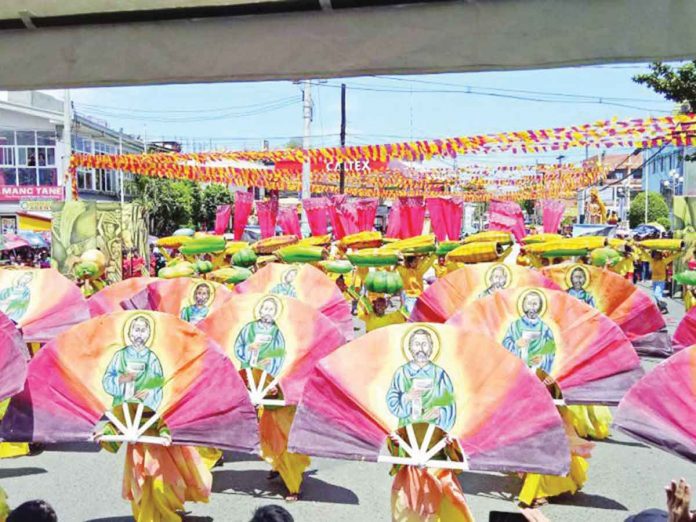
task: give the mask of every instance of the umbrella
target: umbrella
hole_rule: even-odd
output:
[[[27,247],[31,246],[29,242],[25,239],[15,234],[7,233],[2,236],[2,245],[0,246],[0,250],[6,251],[7,250],[12,250],[18,248]]]
[[[23,390],[27,372],[27,363],[30,357],[26,345],[23,341],[19,332],[13,322],[5,315],[0,312],[0,402]]]
[[[105,287],[90,297],[87,301],[90,311],[92,317],[126,309],[132,309],[133,307],[126,308],[121,304],[125,301],[127,303],[137,294],[143,290],[150,284],[158,280],[156,278],[146,277],[136,277],[123,280],[114,284]]]
[[[502,263],[482,263],[464,266],[439,279],[424,292],[418,299],[411,316],[411,321],[425,321],[443,323],[461,308],[474,301],[479,297],[488,295],[501,288],[538,287],[557,289],[557,285],[536,271],[513,265]]]
[[[565,263],[542,269],[542,274],[558,285],[564,290],[582,298],[611,319],[621,328],[638,352],[650,355],[671,353],[671,343],[665,327],[663,316],[652,299],[640,289],[616,273],[596,267],[582,264],[569,264]],[[582,289],[572,290],[571,278],[574,274],[577,279],[582,282]]]
[[[696,344],[696,307],[688,311],[686,315],[681,320],[677,326],[672,339],[672,347],[675,352]]]
[[[174,444],[207,446],[247,452],[253,452],[258,444],[255,412],[242,381],[227,358],[215,343],[190,325],[170,315],[155,312],[125,311],[97,317],[74,327],[47,344],[30,363],[25,389],[13,398],[0,429],[5,440],[45,442],[76,442],[89,440],[101,418],[105,415],[118,429],[120,434],[103,438],[112,441],[162,443],[159,437],[143,437],[143,433],[157,420],[162,419],[169,429]],[[132,383],[119,383],[118,376],[124,373],[124,368],[139,375]],[[125,349],[142,344],[147,351],[143,362],[142,349],[136,359]],[[144,408],[155,411],[154,415],[141,425],[140,421]],[[137,403],[135,415],[131,416],[127,405]],[[119,420],[116,409],[123,409],[125,423]],[[144,397],[136,398],[141,392],[148,392]]]
[[[5,313],[20,329],[26,343],[40,343],[48,341],[63,331],[89,318],[89,310],[85,299],[77,286],[54,269],[0,269],[0,312]]]
[[[642,374],[639,359],[629,340],[616,324],[596,309],[561,291],[533,288],[503,290],[470,304],[452,317],[447,323],[461,328],[479,332],[498,340],[509,350],[525,360],[530,367],[538,367],[550,374],[558,382],[567,403],[617,405],[623,395]]]
[[[243,283],[235,286],[234,293],[270,293],[291,296],[317,309],[334,322],[348,341],[353,338],[353,323],[349,305],[336,285],[329,277],[320,270],[310,265],[288,265],[276,263],[270,263],[261,269]]]
[[[632,387],[620,403],[615,420],[617,427],[631,436],[671,453],[682,457],[692,462],[696,462],[696,389],[696,346],[692,346],[662,362]]]
[[[561,419],[547,390],[527,368],[492,339],[446,325],[426,323],[391,326],[376,330],[344,346],[321,361],[313,371],[305,387],[290,436],[289,450],[324,457],[454,469],[513,471],[565,474],[568,470],[570,452]],[[436,458],[448,437],[442,437],[436,444],[433,437],[442,432],[454,439],[464,457],[461,462]],[[413,369],[421,365],[413,361],[412,352],[419,349],[430,359],[420,370],[424,378],[412,377]],[[403,454],[393,456],[386,448],[388,437],[396,437]],[[423,391],[414,399],[407,399],[405,391],[415,387]]]
[[[24,240],[33,248],[48,248],[49,245],[38,233],[30,231],[20,231],[17,235],[19,238]]]
[[[222,306],[232,295],[231,291],[225,286],[215,282],[193,278],[176,278],[167,280],[156,280],[148,285],[145,289],[136,294],[130,299],[122,302],[122,306],[127,309],[144,309],[160,311],[174,315],[195,324],[204,318],[211,312]]]
[[[250,389],[253,404],[274,405],[297,404],[308,375],[319,360],[343,344],[345,340],[344,336],[331,321],[327,321],[321,312],[308,305],[290,297],[267,294],[248,293],[236,296],[198,325],[199,329],[208,335],[219,344],[238,370],[242,371]],[[280,387],[283,399],[268,399],[265,392],[276,386]],[[260,348],[254,353],[252,343],[260,343]]]

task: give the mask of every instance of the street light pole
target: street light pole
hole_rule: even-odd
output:
[[[72,133],[72,109],[70,89],[64,90],[63,113],[63,145],[64,149],[63,162],[64,174],[63,178],[66,185],[65,190],[65,201],[73,201],[73,177],[70,171],[70,166],[72,151],[71,135]]]
[[[311,84],[311,80],[303,80],[303,119],[304,123],[303,142],[303,148],[305,152],[310,148],[311,144],[312,101]],[[310,184],[311,172],[311,165],[309,156],[307,155],[304,162],[302,171],[301,200],[307,199],[311,197],[311,188]],[[309,221],[306,213],[303,209],[301,227],[303,234],[309,233]]]

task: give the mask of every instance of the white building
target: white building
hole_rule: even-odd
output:
[[[45,211],[48,207],[48,199],[63,199],[65,191],[63,128],[63,102],[47,94],[35,91],[0,92],[0,228],[3,233],[21,228],[33,228],[37,220],[24,219],[28,207],[33,207],[31,214],[40,219],[51,217]],[[115,154],[120,150],[124,153],[143,152],[143,143],[140,139],[114,131],[104,122],[99,122],[75,113],[72,124],[72,152]],[[120,198],[120,176],[118,172],[99,169],[79,169],[77,177],[78,190],[82,199],[115,200]]]

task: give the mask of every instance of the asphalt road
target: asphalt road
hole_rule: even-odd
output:
[[[588,521],[607,522],[622,521],[631,514],[652,507],[665,507],[663,487],[673,478],[684,477],[696,485],[696,467],[686,461],[649,447],[616,432],[608,441],[598,443],[590,463],[589,480],[583,491],[574,496],[562,497],[542,509],[552,521],[583,522]],[[44,498],[56,508],[61,522],[131,522],[130,505],[120,497],[124,453],[116,454],[72,451],[48,451],[38,456],[0,461],[0,485],[7,491],[11,506],[33,498]],[[314,459],[304,484],[302,501],[287,506],[297,521],[368,522],[390,521],[390,479],[387,465],[322,459]],[[268,466],[251,455],[229,455],[226,465],[214,471],[213,493],[209,504],[186,504],[192,514],[185,519],[197,522],[208,521],[243,522],[249,520],[254,508],[269,503],[282,503],[283,486],[279,481],[266,481]],[[495,474],[463,473],[461,482],[476,521],[487,521],[490,510],[515,512],[514,498],[522,485],[518,477]],[[672,330],[683,314],[682,302],[670,302],[669,326]],[[645,359],[644,366],[648,369],[660,361]]]

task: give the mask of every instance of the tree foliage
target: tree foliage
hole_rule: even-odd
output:
[[[647,222],[658,222],[662,219],[669,221],[669,209],[662,195],[655,192],[649,192],[648,201],[648,217]],[[629,221],[632,228],[636,227],[642,223],[646,223],[645,218],[645,193],[641,191],[631,202],[629,213]]]
[[[647,86],[657,93],[663,95],[666,99],[681,104],[688,103],[689,107],[685,110],[696,110],[696,61],[690,61],[678,67],[674,67],[660,62],[655,62],[650,65],[650,72],[636,75],[632,79],[638,83]]]
[[[150,233],[159,236],[167,236],[179,228],[188,227],[204,230],[214,225],[216,209],[218,205],[232,203],[232,198],[227,186],[215,184],[208,185],[202,190],[199,184],[189,181],[177,181],[140,176],[136,176],[130,186],[136,201],[140,203],[147,209],[149,216],[149,227]]]
[[[202,194],[201,212],[199,222],[201,228],[211,229],[214,225],[216,212],[218,205],[232,204],[232,197],[227,186],[216,184],[210,184],[205,187]]]

